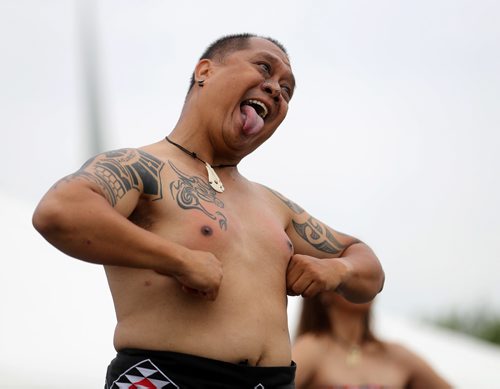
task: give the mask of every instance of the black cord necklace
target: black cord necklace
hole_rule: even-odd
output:
[[[196,159],[204,163],[207,170],[208,176],[208,180],[211,187],[216,191],[220,193],[224,192],[224,187],[220,179],[217,175],[213,168],[234,167],[237,165],[235,164],[225,164],[217,165],[212,167],[209,163],[198,157],[198,156],[195,152],[191,151],[176,143],[171,140],[166,135],[165,139],[171,144],[175,146],[185,153],[189,155],[194,159]]]

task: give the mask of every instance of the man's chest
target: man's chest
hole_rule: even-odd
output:
[[[192,249],[203,250],[222,255],[233,255],[238,252],[243,256],[261,256],[277,258],[287,262],[293,253],[293,248],[285,230],[287,221],[281,210],[258,192],[237,191],[229,186],[223,194],[210,189],[204,180],[195,176],[190,176],[189,179],[170,180],[164,188],[162,200],[142,200],[130,218],[135,223],[168,239]]]

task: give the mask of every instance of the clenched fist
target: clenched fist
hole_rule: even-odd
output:
[[[328,290],[335,290],[341,283],[346,270],[345,266],[341,261],[336,258],[321,259],[306,255],[294,254],[290,260],[287,270],[286,279],[287,293],[292,296],[297,295],[301,295],[304,297],[311,297],[321,292]]]
[[[215,255],[209,252],[197,250],[191,250],[187,249],[182,255],[181,264],[174,273],[170,273],[181,285],[183,290],[188,293],[199,296],[208,300],[214,301],[217,297],[223,275],[222,263]]]

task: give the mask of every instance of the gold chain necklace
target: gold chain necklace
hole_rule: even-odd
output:
[[[208,181],[211,187],[216,191],[220,193],[224,192],[225,189],[220,179],[216,173],[211,165],[207,162],[198,157],[198,156],[195,152],[191,151],[176,143],[171,140],[166,135],[165,139],[170,143],[178,148],[185,153],[189,155],[194,159],[198,160],[205,164],[208,176]],[[237,164],[222,164],[214,166],[215,168],[230,167],[235,167]]]

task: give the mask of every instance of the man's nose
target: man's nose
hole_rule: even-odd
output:
[[[281,92],[281,88],[278,82],[271,80],[266,80],[262,85],[263,90],[268,94],[278,103],[279,99]]]

